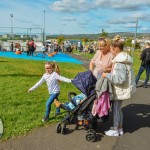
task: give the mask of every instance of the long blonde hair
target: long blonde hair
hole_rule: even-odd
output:
[[[48,65],[52,67],[53,71],[54,71],[59,74],[60,74],[60,70],[58,65],[54,62],[45,62],[45,65]]]

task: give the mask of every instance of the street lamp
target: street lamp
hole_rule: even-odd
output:
[[[13,14],[10,14],[11,20],[11,39],[13,39]]]
[[[136,47],[137,35],[138,23],[138,17],[136,20],[136,26],[134,39],[133,46],[132,55],[133,60],[134,58],[134,52]]]
[[[45,40],[45,10],[43,11],[44,13],[44,19],[43,32],[43,44]]]
[[[31,39],[31,32],[32,28],[29,28],[30,32],[30,41]]]

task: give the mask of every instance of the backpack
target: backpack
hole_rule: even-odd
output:
[[[147,50],[146,53],[145,61],[145,65],[150,65],[150,50]]]

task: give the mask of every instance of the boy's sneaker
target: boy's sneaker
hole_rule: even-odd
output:
[[[42,120],[42,122],[47,122],[49,119],[48,115],[47,118],[45,115]]]
[[[119,131],[117,130],[113,130],[115,129],[111,130],[105,131],[105,135],[110,136],[119,136]]]

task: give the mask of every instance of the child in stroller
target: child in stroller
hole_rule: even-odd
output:
[[[77,93],[71,92],[70,91],[69,95],[75,95],[72,97],[70,96],[69,100],[70,98],[70,102],[62,103],[57,99],[54,100],[54,104],[56,108],[61,108],[68,111],[73,111],[71,110],[75,109],[75,107],[81,103],[86,97],[86,95],[82,93],[78,95],[75,94]]]
[[[68,94],[68,98],[70,102],[62,104],[57,100],[55,100],[55,104],[58,104],[57,107],[64,108],[68,111],[67,115],[63,118],[61,122],[57,124],[56,128],[56,132],[59,133],[65,134],[67,133],[66,126],[68,124],[76,124],[76,129],[81,125],[89,129],[86,138],[88,141],[92,141],[92,142],[96,140],[96,132],[93,130],[96,119],[93,117],[91,112],[94,100],[96,99],[95,86],[97,80],[96,79],[92,73],[91,71],[88,71],[77,74],[77,75],[72,81],[72,82],[82,93],[78,95],[74,94],[76,93],[71,92]],[[73,94],[73,98],[72,96]]]

